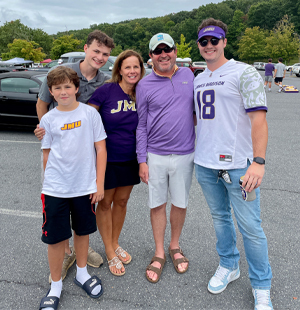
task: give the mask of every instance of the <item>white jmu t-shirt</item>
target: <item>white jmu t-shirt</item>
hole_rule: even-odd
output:
[[[79,106],[73,111],[62,112],[55,108],[44,115],[41,120],[40,126],[45,129],[46,133],[42,140],[42,149],[51,149],[49,155],[45,171],[45,176],[43,184],[42,193],[51,196],[65,198],[82,196],[97,192],[96,179],[96,155],[94,143],[105,139],[106,135],[100,115],[96,109],[80,102]]]
[[[238,169],[247,167],[247,158],[252,162],[253,156],[252,142],[251,135],[251,124],[250,119],[247,113],[258,110],[267,110],[266,96],[263,86],[263,81],[260,75],[254,67],[232,59],[213,72],[207,69],[196,77],[194,81],[194,99],[197,118],[197,142],[195,154],[195,163],[208,168],[217,169]]]

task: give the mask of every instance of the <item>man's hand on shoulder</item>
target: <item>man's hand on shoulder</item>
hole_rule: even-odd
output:
[[[42,140],[45,134],[46,133],[44,128],[41,128],[39,124],[38,124],[35,130],[34,131],[35,136],[40,140]]]
[[[149,176],[149,169],[147,164],[146,162],[144,163],[140,163],[139,166],[139,175],[142,181],[143,182],[147,184],[148,184]]]

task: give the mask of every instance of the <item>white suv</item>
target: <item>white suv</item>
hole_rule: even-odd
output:
[[[298,64],[294,64],[292,68],[292,72],[298,77],[300,77],[300,63],[296,63]]]

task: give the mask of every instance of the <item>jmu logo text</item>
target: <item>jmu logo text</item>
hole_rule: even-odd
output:
[[[62,130],[70,130],[76,128],[81,127],[81,121],[75,121],[77,122],[73,122],[68,124],[64,124],[63,128],[62,126],[61,129]]]

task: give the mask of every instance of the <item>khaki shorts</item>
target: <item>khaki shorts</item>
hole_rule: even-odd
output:
[[[148,153],[148,158],[147,162],[149,169],[149,178],[148,182],[149,192],[149,208],[155,208],[162,205],[168,201],[168,191],[170,194],[170,200],[173,205],[180,208],[186,208],[188,204],[189,193],[191,185],[194,165],[194,153],[183,155],[157,155],[152,153]]]

